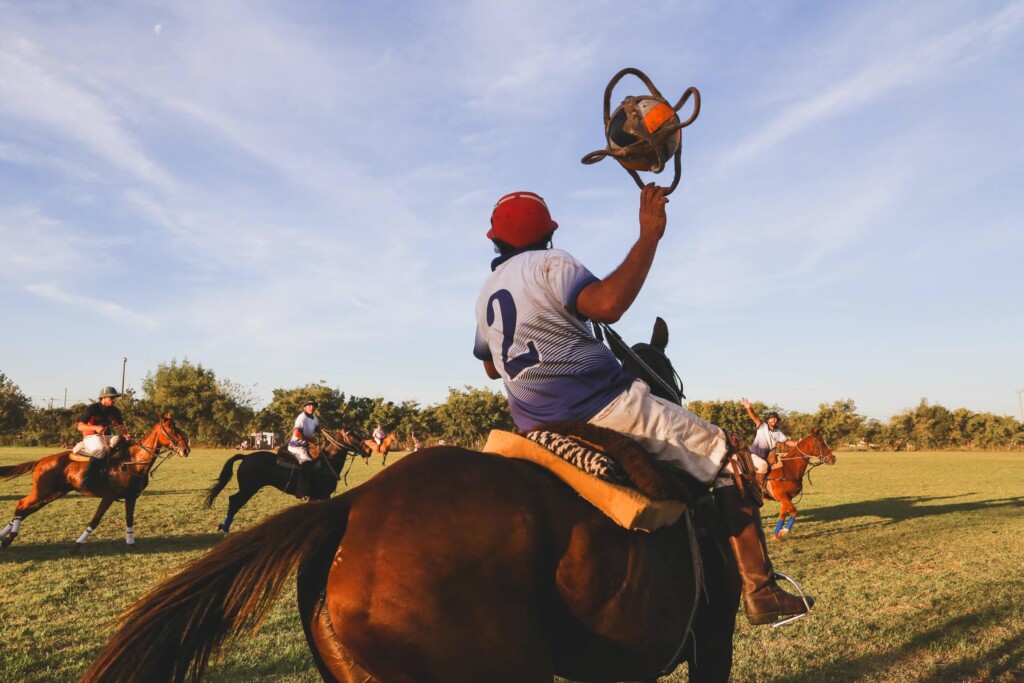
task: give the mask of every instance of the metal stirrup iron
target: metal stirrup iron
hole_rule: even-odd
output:
[[[780,572],[774,572],[774,577],[784,579],[794,586],[806,608],[805,612],[785,618],[771,624],[771,628],[777,628],[807,616],[810,612],[812,608],[807,599],[801,587],[794,579],[787,575]]]

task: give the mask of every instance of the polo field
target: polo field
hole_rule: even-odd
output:
[[[814,470],[799,500],[799,521],[784,541],[769,541],[775,568],[797,579],[818,602],[810,615],[778,629],[749,626],[741,614],[737,621],[732,680],[785,682],[854,681],[1024,681],[1024,507],[1024,452],[836,452],[836,465]],[[196,448],[188,458],[164,462],[138,501],[135,513],[135,549],[126,547],[123,505],[116,502],[77,558],[68,553],[96,509],[96,501],[72,493],[24,520],[17,541],[0,552],[0,681],[66,681],[78,679],[115,629],[117,616],[160,582],[223,540],[216,527],[224,518],[226,499],[206,509],[202,502],[231,450]],[[257,634],[230,639],[207,671],[204,681],[320,681],[297,614],[294,580],[290,580]],[[232,533],[240,532],[297,501],[270,487],[257,494],[235,517]],[[5,524],[32,483],[28,475],[0,483],[0,524]],[[40,458],[56,451],[42,448],[1,448],[0,467]],[[350,488],[382,471],[381,457],[355,461],[347,478]],[[770,537],[780,504],[768,501],[762,511],[764,530]],[[686,681],[685,666],[662,681]],[[387,468],[400,458],[418,456],[393,451]]]

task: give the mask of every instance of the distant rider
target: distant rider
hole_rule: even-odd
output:
[[[382,446],[385,436],[385,432],[381,424],[377,423],[376,427],[372,434],[373,438],[379,450]]]
[[[310,498],[312,486],[312,458],[309,452],[310,443],[321,428],[319,421],[315,414],[318,407],[317,401],[310,399],[303,404],[302,411],[295,420],[290,440],[287,445],[287,449],[295,458],[299,465],[296,494],[300,498]]]
[[[82,478],[81,487],[87,489],[95,489],[100,482],[100,476],[106,462],[106,458],[121,437],[130,440],[130,435],[123,425],[123,418],[119,409],[114,405],[115,400],[122,395],[111,385],[101,390],[98,401],[87,406],[76,420],[76,427],[84,439],[72,449],[72,453],[87,455],[90,459]],[[118,434],[110,433],[113,428]]]
[[[763,422],[754,412],[750,401],[744,397],[742,403],[756,427],[755,437],[749,448],[751,456],[757,468],[757,478],[763,490],[765,486],[770,466],[768,460],[773,449],[779,445],[783,445],[791,448],[796,446],[797,442],[789,439],[778,427],[780,420],[778,413],[774,411],[769,413]]]

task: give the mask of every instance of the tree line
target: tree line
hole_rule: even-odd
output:
[[[504,394],[484,388],[450,388],[446,401],[424,407],[415,401],[393,402],[380,397],[348,396],[339,389],[320,384],[274,390],[269,404],[257,409],[255,397],[242,385],[218,377],[211,369],[176,359],[147,374],[139,389],[128,389],[117,403],[131,432],[141,435],[155,423],[157,413],[170,410],[195,447],[235,447],[254,432],[272,432],[285,439],[305,399],[317,400],[321,423],[330,430],[348,426],[368,435],[378,423],[397,434],[401,448],[410,449],[417,443],[424,446],[442,443],[480,448],[491,429],[515,430]],[[922,399],[919,404],[892,417],[886,423],[859,415],[852,399],[820,404],[817,413],[790,412],[778,405],[755,402],[752,409],[762,417],[773,409],[782,416],[781,429],[792,438],[799,439],[818,426],[834,449],[851,445],[890,450],[919,449],[981,449],[1018,448],[1024,441],[1024,427],[1014,417],[974,412],[963,407],[951,411]],[[0,445],[57,446],[72,444],[80,437],[73,422],[85,404],[62,408],[36,408],[13,381],[0,371]],[[740,401],[690,401],[686,407],[708,421],[749,440],[753,435],[753,424]]]

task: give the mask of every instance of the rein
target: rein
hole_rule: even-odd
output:
[[[826,463],[819,449],[819,453],[806,453],[800,448],[799,441],[794,448],[799,453],[799,457],[786,455],[778,458],[777,462],[783,462],[789,460],[796,460],[801,459],[807,463],[807,467],[800,477],[796,478],[782,477],[775,478],[774,481],[802,481],[803,477],[807,477],[809,485],[813,485],[811,478],[811,470]]]
[[[672,386],[641,359],[635,351],[608,325],[604,323],[595,323],[595,329],[603,329],[610,340],[613,339],[620,344],[625,353],[663,389],[671,396],[676,397],[674,402],[680,404],[685,397],[679,389]]]
[[[131,460],[121,464],[125,466],[140,466],[150,464],[152,466],[148,473],[151,478],[155,479],[155,471],[167,460],[180,452],[175,448],[171,454],[163,455],[161,451],[163,445],[158,441],[154,451],[140,441],[133,444],[137,446],[153,456],[152,460],[144,461]],[[170,443],[174,441],[162,421],[159,426],[163,434]]]

